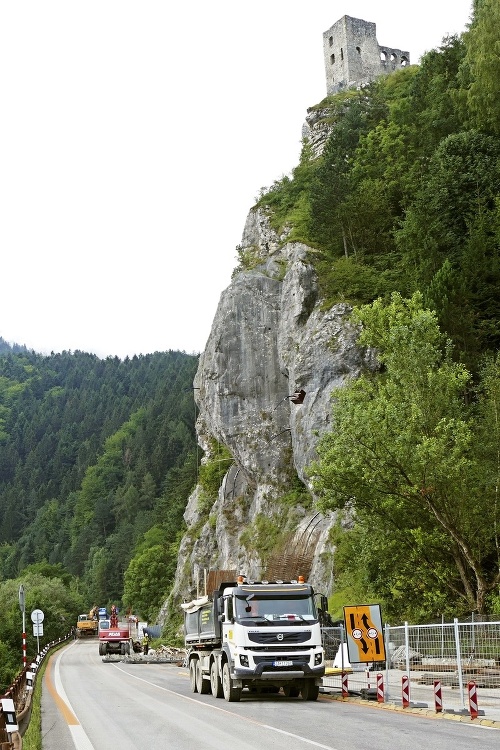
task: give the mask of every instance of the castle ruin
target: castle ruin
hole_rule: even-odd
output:
[[[346,88],[358,88],[366,85],[381,75],[390,73],[410,64],[409,52],[379,45],[376,36],[376,24],[345,15],[323,34],[323,42],[327,91],[328,95],[337,93]]]

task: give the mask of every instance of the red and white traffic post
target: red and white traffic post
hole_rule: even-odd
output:
[[[434,692],[435,710],[437,713],[442,712],[443,709],[441,684],[440,680],[434,680]]]
[[[468,682],[469,708],[471,719],[476,719],[478,716],[478,712],[477,687],[475,682]]]
[[[27,663],[26,652],[26,642],[25,603],[25,597],[24,586],[21,584],[19,588],[19,602],[20,610],[22,614],[22,638],[23,660],[23,667],[25,668]]]
[[[345,698],[349,697],[348,682],[348,673],[346,672],[342,672],[342,697]]]
[[[381,673],[377,673],[377,701],[383,703],[384,701],[384,689],[383,674]]]
[[[402,677],[402,702],[403,708],[409,707],[410,703],[410,697],[409,676],[404,674]]]

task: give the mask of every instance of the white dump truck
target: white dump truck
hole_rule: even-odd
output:
[[[185,640],[192,693],[209,693],[218,698],[224,697],[228,701],[239,701],[245,687],[254,693],[283,691],[286,696],[313,700],[317,699],[325,667],[320,624],[313,588],[300,577],[294,581],[252,582],[239,575],[238,581],[222,583],[212,596],[206,596],[181,604],[184,612]],[[322,607],[327,604],[322,596]]]

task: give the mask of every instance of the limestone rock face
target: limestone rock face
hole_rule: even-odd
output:
[[[355,344],[357,333],[347,319],[351,309],[344,303],[322,312],[315,270],[308,260],[308,247],[275,235],[262,209],[250,210],[240,250],[250,250],[257,265],[237,273],[229,287],[222,293],[205,350],[201,356],[194,384],[198,412],[197,429],[200,444],[205,452],[204,461],[217,461],[216,443],[227,447],[233,459],[208,513],[200,486],[190,497],[185,514],[188,529],[181,546],[174,595],[188,597],[198,592],[204,569],[234,570],[257,580],[266,574],[272,552],[261,553],[253,532],[256,518],[278,518],[289,533],[288,552],[295,550],[296,557],[311,568],[306,573],[313,584],[327,594],[332,588],[332,553],[327,538],[334,518],[325,518],[316,510],[309,486],[309,503],[283,504],[283,498],[299,477],[308,488],[307,467],[316,456],[315,449],[320,435],[330,428],[332,390],[374,363],[371,353],[362,352]],[[306,391],[303,403],[295,405],[289,397],[299,390]]]

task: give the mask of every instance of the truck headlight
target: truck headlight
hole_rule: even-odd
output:
[[[316,666],[321,664],[323,659],[323,655],[322,652],[319,652],[315,654],[314,661],[314,665]]]
[[[244,654],[240,654],[240,662],[241,666],[245,667],[249,667],[249,663],[248,656]]]

